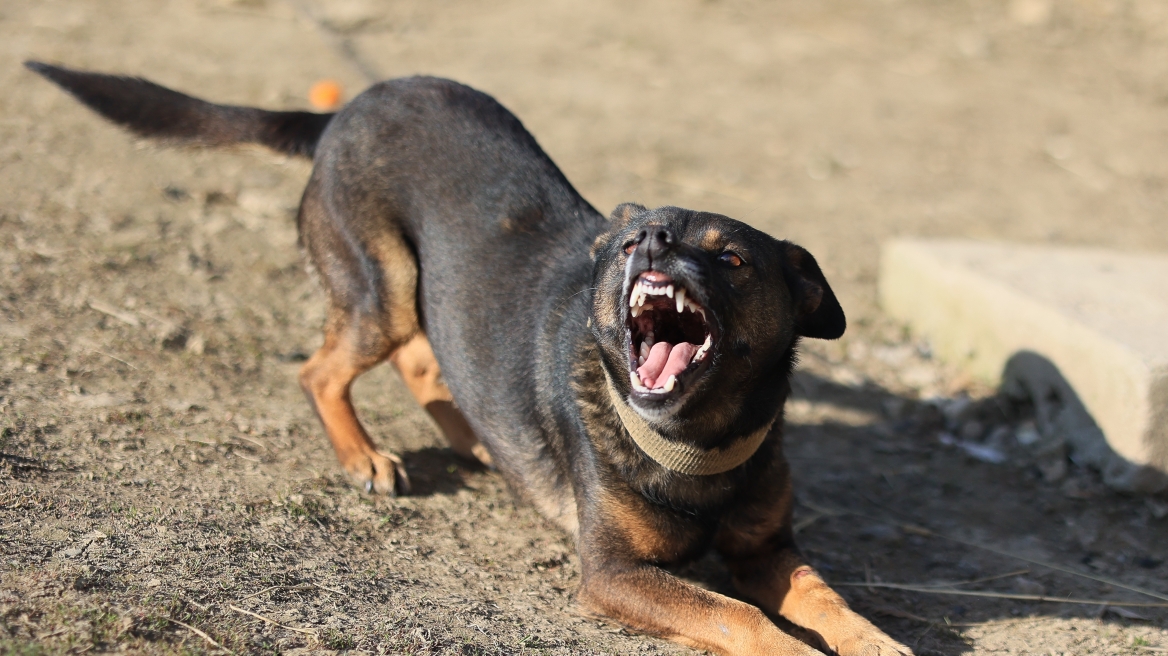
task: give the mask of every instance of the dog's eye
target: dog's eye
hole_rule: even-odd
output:
[[[636,250],[637,243],[631,240],[624,245],[623,249],[625,253],[630,255]]]
[[[742,265],[743,261],[741,257],[732,251],[726,251],[719,256],[719,261],[731,267],[738,267]]]

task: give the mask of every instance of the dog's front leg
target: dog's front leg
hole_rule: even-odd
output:
[[[841,656],[911,656],[911,650],[888,636],[868,621],[850,609],[847,604],[805,561],[791,545],[756,557],[727,557],[728,563],[734,577],[735,584],[742,594],[759,603],[761,607],[778,613],[792,622],[816,633],[830,649]]]
[[[822,656],[820,652],[782,631],[755,606],[695,587],[653,565],[609,560],[601,562],[585,557],[582,561],[582,583],[578,599],[587,612],[612,619],[635,631],[665,638],[696,648],[731,655]]]

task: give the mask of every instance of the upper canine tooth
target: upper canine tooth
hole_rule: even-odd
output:
[[[669,285],[668,287],[667,285],[665,292],[668,297],[672,298],[674,295],[674,289],[673,285]]]
[[[685,306],[685,300],[686,292],[684,288],[680,288],[676,290],[675,297],[676,309],[679,314],[682,313]]]
[[[643,311],[642,306],[638,305],[632,305],[630,308],[630,312],[631,316],[635,318],[639,316]]]

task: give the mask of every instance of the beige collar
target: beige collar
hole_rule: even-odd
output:
[[[622,397],[605,370],[607,386],[614,407],[628,433],[644,453],[663,467],[683,474],[704,476],[726,472],[744,463],[758,450],[774,423],[774,419],[752,434],[738,440],[724,448],[704,449],[668,439],[653,429]]]

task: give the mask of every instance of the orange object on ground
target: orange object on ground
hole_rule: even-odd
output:
[[[337,82],[332,80],[320,80],[313,84],[309,91],[308,98],[310,103],[315,109],[324,111],[336,109],[341,103],[343,92],[341,85]]]

